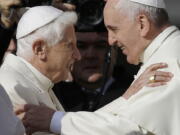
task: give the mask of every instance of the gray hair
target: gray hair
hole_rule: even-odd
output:
[[[17,40],[17,55],[20,56],[25,57],[27,58],[32,57],[33,53],[32,48],[33,42],[39,39],[41,39],[45,41],[49,46],[51,46],[55,45],[62,40],[63,40],[64,36],[64,32],[66,28],[70,25],[75,25],[75,24],[77,21],[77,16],[75,12],[64,12],[64,13],[54,20],[46,25],[36,30],[30,34],[22,38]]]
[[[169,18],[167,12],[166,13],[165,9],[153,7],[152,6],[144,5],[139,3],[133,2],[129,0],[120,0],[115,7],[116,9],[120,10],[124,13],[126,13],[126,15],[130,18],[128,19],[134,20],[137,15],[141,13],[145,13],[152,22],[154,22],[154,24],[158,27],[162,26],[163,25],[168,23],[169,22]]]

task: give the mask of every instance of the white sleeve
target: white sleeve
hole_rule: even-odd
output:
[[[61,123],[62,125],[61,130],[61,134],[64,135],[144,135],[148,133],[145,129],[142,128],[137,124],[129,118],[128,118],[126,114],[123,110],[128,106],[128,101],[121,97],[100,109],[95,112],[86,112],[68,113],[63,117]]]
[[[66,112],[62,112],[59,111],[55,112],[52,118],[50,125],[50,131],[57,134],[60,134],[61,130],[61,121],[65,113]]]
[[[110,103],[99,109],[98,111],[101,111],[115,114],[117,113],[115,112],[119,113],[120,108],[121,110],[126,108],[128,106],[128,102],[125,98],[121,97],[118,98]]]
[[[142,129],[141,127],[132,121],[125,117],[121,115],[115,115],[108,113],[100,111],[96,111],[98,112],[83,112],[71,113],[67,113],[63,118],[61,122],[62,125],[61,130],[61,135],[143,135],[147,134],[147,131]]]

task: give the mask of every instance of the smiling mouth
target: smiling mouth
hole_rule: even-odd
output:
[[[123,51],[125,48],[123,45],[120,45],[119,48]]]
[[[119,47],[124,55],[126,55],[126,47],[122,45],[120,46]]]
[[[121,47],[122,52],[124,49],[125,51],[125,47]]]

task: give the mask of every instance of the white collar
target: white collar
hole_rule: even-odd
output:
[[[44,75],[28,62],[24,59],[22,57],[16,56],[12,54],[8,54],[5,59],[5,64],[8,64],[9,65],[14,69],[21,74],[30,81],[37,87],[42,91],[45,90],[43,91],[48,91],[52,89],[53,85],[54,85],[50,79],[49,79]]]
[[[157,51],[169,35],[173,33],[175,31],[179,29],[175,26],[171,26],[167,28],[156,37],[146,49],[142,55],[141,57],[141,61],[143,64],[147,62],[153,54],[153,53]]]

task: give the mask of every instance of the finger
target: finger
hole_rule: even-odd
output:
[[[22,0],[13,0],[13,1],[10,6],[15,6],[20,5]]]
[[[156,76],[160,76],[169,77],[173,77],[173,74],[170,72],[157,71],[153,74]]]
[[[36,120],[35,120],[31,117],[28,115],[28,117],[25,117],[22,121],[25,127],[30,127],[34,128],[35,127],[34,124],[36,124]]]
[[[27,111],[31,109],[33,109],[37,107],[37,105],[31,104],[24,104],[24,110]]]
[[[25,129],[26,135],[31,135],[31,131],[30,127],[26,127]]]
[[[16,115],[18,115],[24,112],[25,112],[24,105],[17,105],[19,106],[15,107],[14,111]]]
[[[21,113],[26,112],[32,108],[36,107],[36,105],[30,104],[21,104],[23,105],[19,105],[14,109],[16,110],[14,110],[16,115],[19,115]]]
[[[155,71],[162,68],[167,68],[169,66],[165,63],[157,63],[155,64],[154,64],[149,67],[148,66],[148,70],[153,71]]]
[[[31,127],[31,131],[32,129],[36,130],[34,129],[41,131],[43,130],[43,128],[41,124],[42,123],[40,120],[40,122],[36,119],[25,119],[27,120],[23,120],[23,123],[25,127]]]
[[[21,114],[16,115],[19,119],[23,120],[25,115],[25,113],[21,113]]]
[[[23,119],[22,122],[24,126],[24,127],[28,127],[29,125],[27,120],[25,119]]]
[[[31,135],[35,132],[37,131],[31,127],[27,127],[25,128],[26,134],[27,135]]]
[[[165,85],[168,83],[166,82],[158,82],[154,83],[151,83],[147,84],[147,87],[155,87]]]
[[[156,76],[155,78],[155,82],[167,82],[171,80],[172,78],[173,77],[160,76]]]
[[[63,3],[64,8],[69,11],[74,11],[76,8],[76,6],[72,4],[67,3]]]

